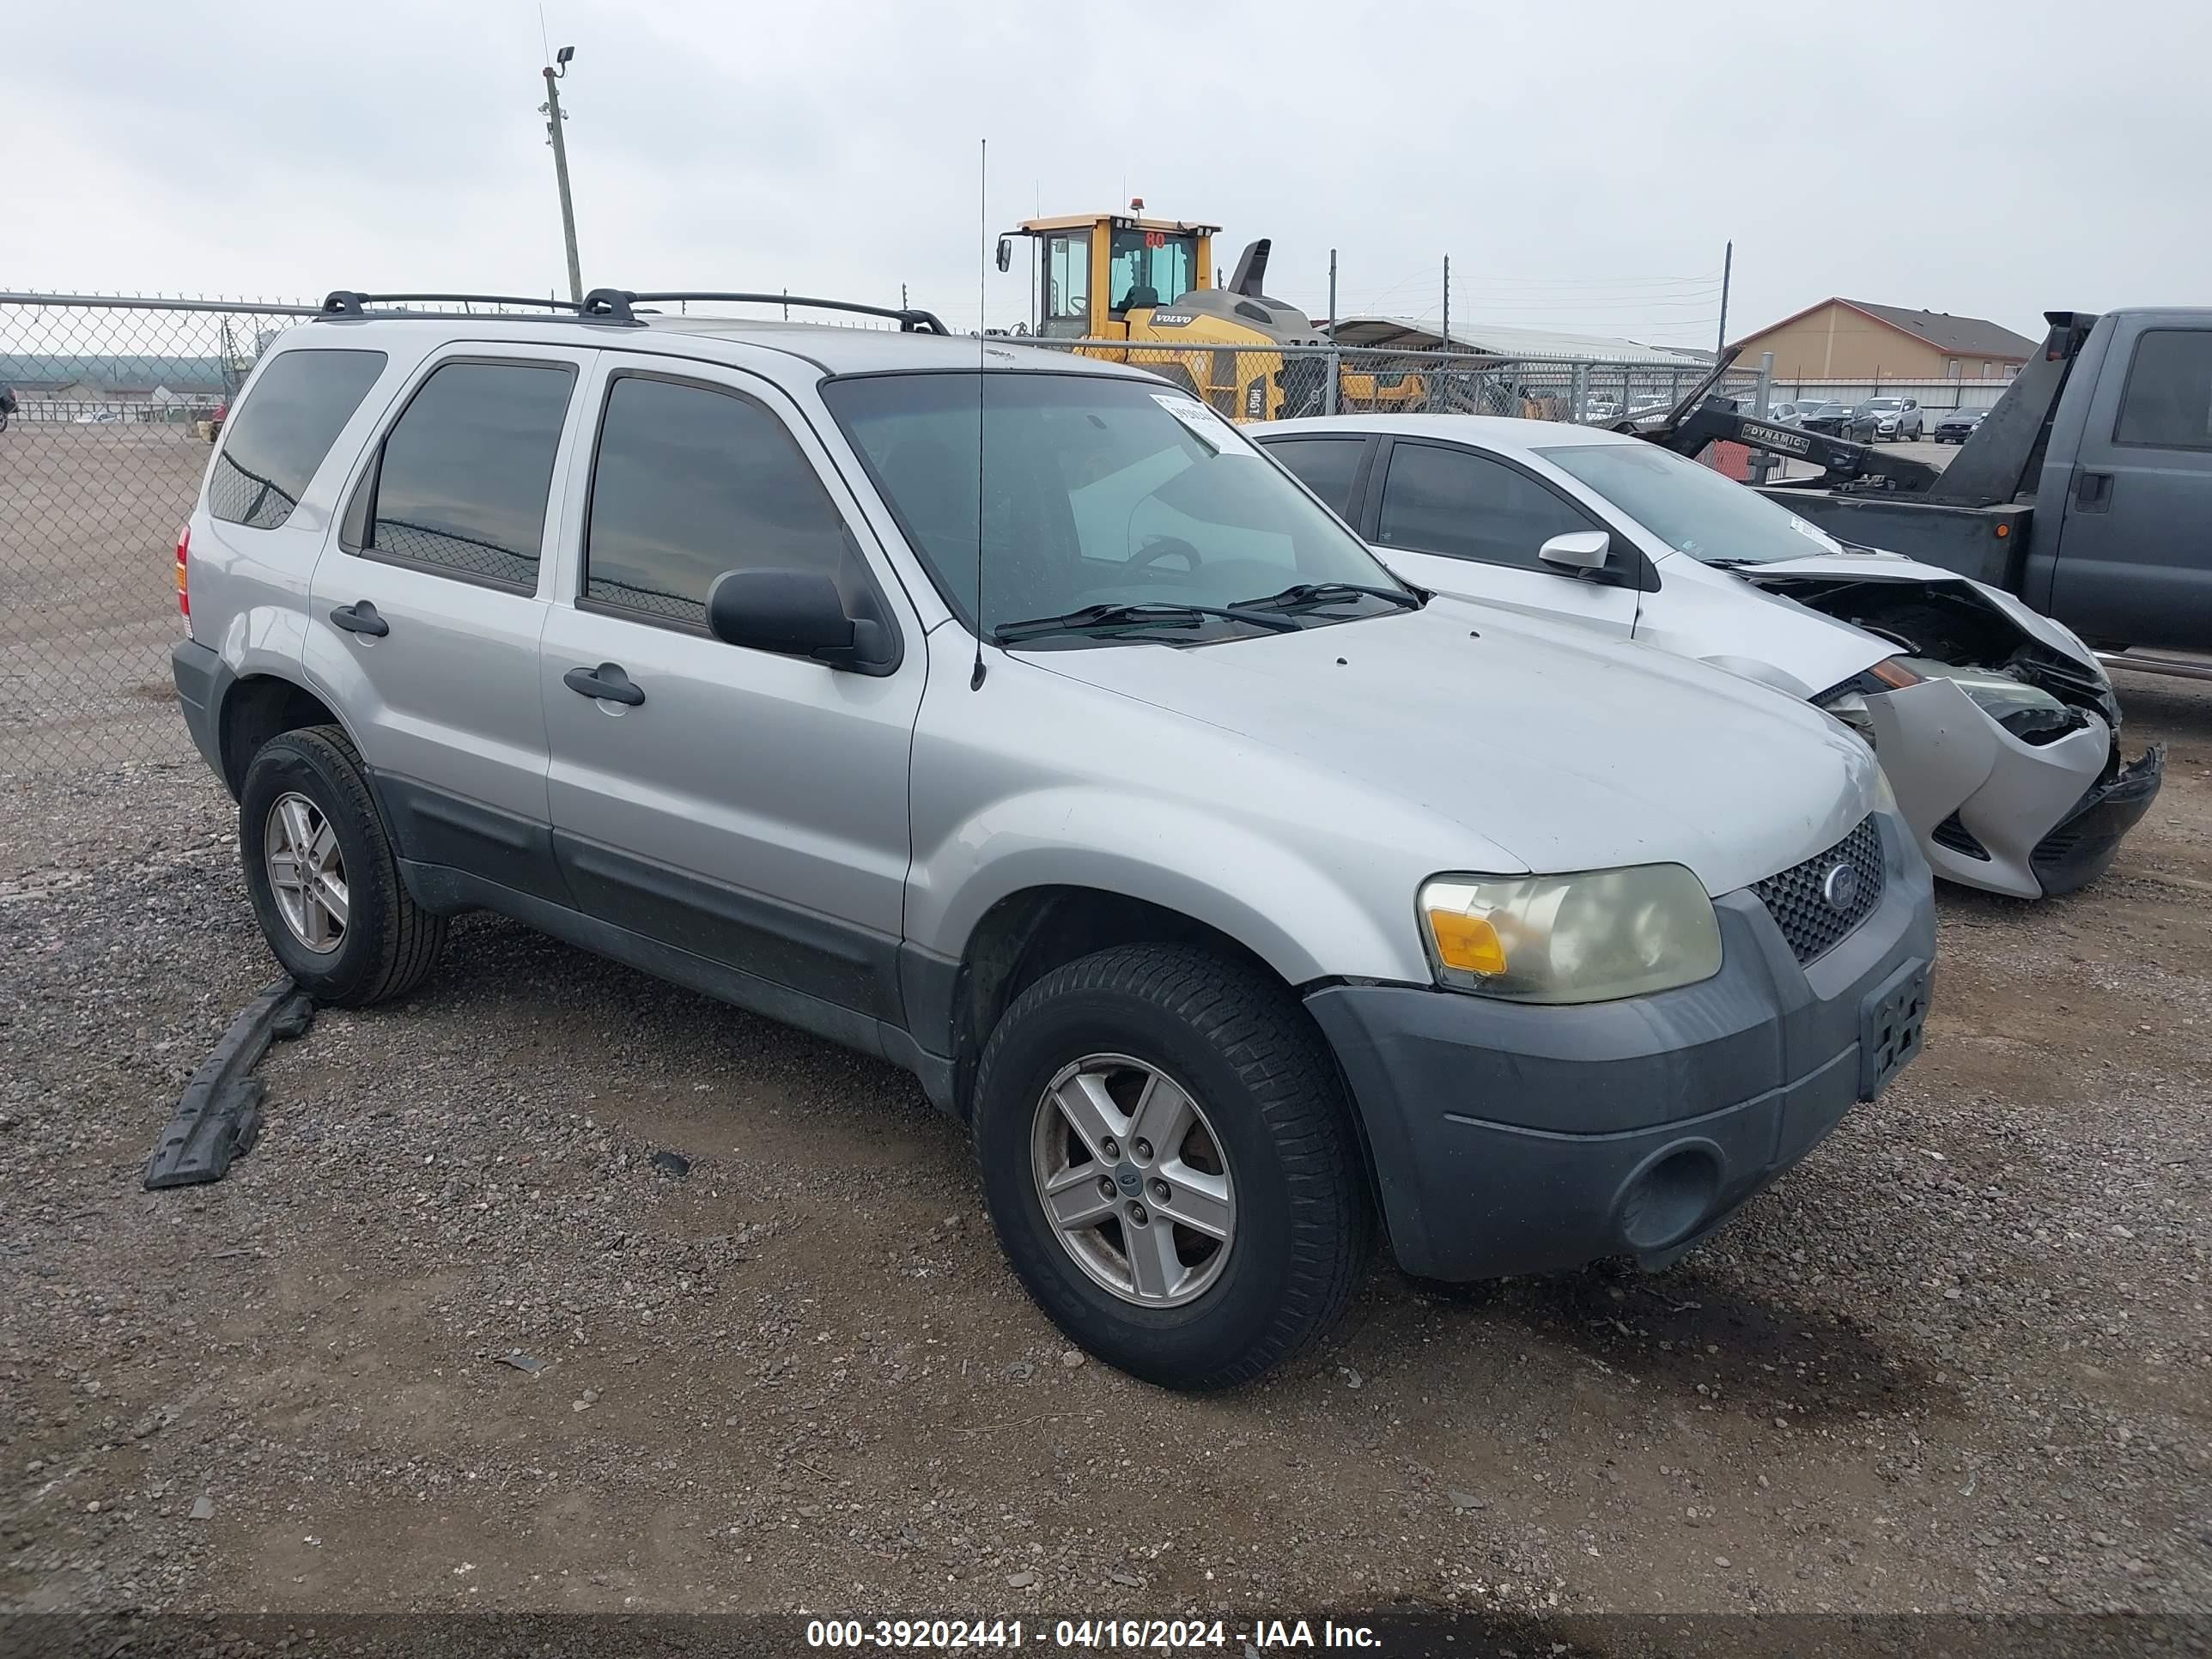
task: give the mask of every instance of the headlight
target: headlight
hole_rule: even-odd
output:
[[[1886,771],[1877,766],[1875,778],[1875,810],[1892,815],[1897,815],[1899,810],[1893,788],[1887,776]]]
[[[1446,986],[1509,1000],[1547,1004],[1595,1002],[1643,994],[1703,981],[1719,970],[1723,951],[1714,908],[1698,879],[1684,866],[1662,864],[1559,875],[1504,878],[1472,875],[1439,875],[1422,885],[1418,908],[1437,979]]]

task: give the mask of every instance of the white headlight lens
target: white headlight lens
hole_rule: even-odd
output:
[[[1492,997],[1529,1003],[1583,1003],[1621,999],[1697,982],[1717,974],[1723,962],[1719,931],[1711,901],[1693,873],[1680,865],[1654,865],[1562,875],[1510,878],[1447,874],[1432,878],[1421,888],[1419,907],[1425,938],[1439,983]]]

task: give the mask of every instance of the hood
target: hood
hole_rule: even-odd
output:
[[[1123,646],[1024,653],[1032,665],[1228,732],[1291,757],[1322,786],[1381,793],[1474,832],[1530,871],[1553,872],[1661,861],[1686,864],[1715,895],[1742,887],[1830,847],[1872,808],[1875,786],[1872,757],[1838,722],[1787,696],[1666,653],[1440,597],[1422,611],[1200,647]]]
[[[1848,585],[1878,583],[1917,586],[1940,591],[1949,597],[1975,602],[2008,623],[2025,638],[2102,675],[2094,653],[2070,629],[2037,612],[2010,593],[1946,569],[1883,551],[1869,550],[1820,555],[1765,564],[1739,573],[1753,583],[1782,592],[1832,615]],[[1927,650],[1923,654],[1944,655],[1940,650]]]

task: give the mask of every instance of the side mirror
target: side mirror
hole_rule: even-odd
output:
[[[1605,530],[1562,533],[1547,540],[1538,549],[1539,560],[1562,572],[1580,576],[1605,570],[1610,562],[1610,535]]]
[[[771,568],[727,571],[716,578],[708,591],[706,605],[708,628],[714,638],[734,646],[819,660],[834,666],[863,666],[880,656],[882,629],[878,623],[857,621],[846,612],[836,583],[825,571]]]
[[[1003,236],[998,240],[995,253],[996,269],[1002,273],[1009,271],[1012,258],[1012,243],[1009,238]]]

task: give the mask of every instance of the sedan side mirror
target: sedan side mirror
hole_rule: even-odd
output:
[[[1538,559],[1562,573],[1581,576],[1606,570],[1610,562],[1610,533],[1601,530],[1565,533],[1550,538],[1538,548]]]
[[[772,568],[725,571],[708,589],[706,604],[708,629],[715,638],[733,646],[810,659],[838,667],[867,667],[882,657],[883,628],[873,621],[856,620],[847,613],[836,582],[828,573],[817,570]]]

